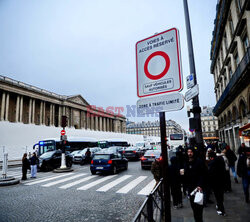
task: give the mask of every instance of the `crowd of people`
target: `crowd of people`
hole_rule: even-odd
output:
[[[239,148],[237,155],[234,152],[224,141],[220,146],[216,143],[210,144],[203,149],[199,149],[196,147],[188,147],[184,149],[180,145],[178,148],[175,156],[170,159],[170,164],[167,171],[167,181],[169,178],[169,184],[171,192],[173,207],[174,209],[183,208],[182,199],[183,194],[189,198],[195,221],[199,222],[203,221],[203,208],[209,204],[213,203],[210,198],[213,193],[216,201],[216,210],[218,215],[225,216],[226,214],[224,204],[224,193],[232,191],[230,171],[231,170],[233,177],[235,183],[239,183],[238,177],[242,178],[242,182],[245,198],[245,202],[249,204],[249,193],[250,171],[250,148],[246,147],[243,142]],[[151,170],[157,182],[159,181],[162,176],[163,164],[157,159],[152,165]],[[195,198],[195,194],[198,192],[203,194],[203,202],[198,204]],[[237,162],[237,169],[235,166]]]

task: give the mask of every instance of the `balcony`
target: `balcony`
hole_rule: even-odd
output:
[[[213,112],[215,116],[219,116],[220,114],[238,95],[250,82],[249,74],[250,62],[250,46],[247,51],[236,70],[229,82],[223,93],[217,103],[213,110]]]

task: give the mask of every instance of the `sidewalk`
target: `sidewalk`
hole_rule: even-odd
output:
[[[204,222],[225,222],[223,221],[232,222],[250,222],[250,204],[245,203],[244,193],[242,187],[241,178],[238,179],[240,183],[236,184],[234,181],[233,177],[231,177],[232,188],[232,192],[224,194],[224,203],[226,214],[228,216],[218,216],[215,207],[216,203],[213,193],[210,198],[215,204],[209,204],[204,208],[203,215]],[[191,209],[189,200],[184,196],[183,201],[184,207],[176,210],[172,208],[171,209],[172,222],[194,222],[192,209]]]

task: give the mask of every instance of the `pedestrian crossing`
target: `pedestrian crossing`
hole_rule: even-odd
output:
[[[38,185],[42,187],[48,188],[53,187],[64,190],[69,189],[74,189],[80,192],[84,191],[93,190],[97,192],[114,192],[118,194],[128,194],[132,192],[138,195],[148,195],[152,190],[155,185],[155,180],[153,180],[151,176],[124,175],[119,174],[106,176],[100,175],[92,175],[88,173],[70,172],[71,173],[66,173],[51,175],[47,177],[39,178],[28,181],[22,182],[25,186],[29,186]]]

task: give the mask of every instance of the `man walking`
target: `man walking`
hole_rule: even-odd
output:
[[[203,205],[201,205],[194,203],[194,199],[195,197],[194,195],[190,196],[190,195],[197,187],[197,190],[202,192],[204,190],[204,186],[207,173],[207,169],[204,162],[196,156],[195,151],[194,149],[189,147],[187,150],[188,160],[187,160],[184,168],[184,172],[186,185],[190,199],[190,203],[192,208],[195,221],[196,222],[202,222],[203,220]]]

